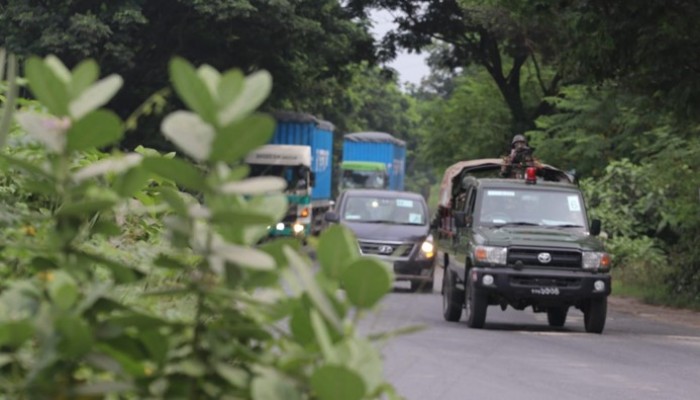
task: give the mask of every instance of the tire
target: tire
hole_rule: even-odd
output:
[[[603,297],[604,298],[594,298],[589,300],[588,304],[584,310],[584,321],[585,331],[589,333],[595,333],[599,334],[603,332],[605,326],[607,313],[607,298]]]
[[[467,279],[467,284],[464,286],[467,288],[465,298],[465,305],[467,325],[471,328],[479,329],[483,328],[485,322],[488,304],[488,300],[486,295],[480,289],[476,288],[472,280],[470,271],[466,271]]]
[[[550,327],[564,327],[566,320],[568,311],[568,307],[552,307],[547,310],[547,315],[548,323]]]
[[[455,280],[452,273],[446,267],[442,285],[442,292],[443,316],[446,321],[453,322],[458,322],[461,318],[464,301],[464,293],[455,287]]]

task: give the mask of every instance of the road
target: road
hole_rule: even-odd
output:
[[[404,398],[413,400],[490,399],[631,399],[700,399],[700,327],[663,322],[648,316],[618,311],[615,306],[610,306],[605,332],[601,335],[584,333],[581,312],[571,309],[565,328],[549,328],[545,314],[535,314],[530,311],[501,310],[498,306],[489,306],[485,328],[481,330],[469,329],[463,320],[458,323],[444,322],[441,313],[441,297],[438,290],[443,276],[439,268],[433,293],[410,293],[397,289],[387,297],[376,311],[366,317],[361,325],[363,332],[382,332],[412,325],[422,325],[426,328],[416,333],[399,336],[380,344],[385,360],[385,375]]]

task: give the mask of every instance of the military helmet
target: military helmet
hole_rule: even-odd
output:
[[[513,146],[518,142],[523,142],[527,145],[527,141],[523,134],[518,134],[514,136],[511,143],[511,146]]]

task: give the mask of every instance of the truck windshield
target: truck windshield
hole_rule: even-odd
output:
[[[286,190],[294,190],[299,189],[303,186],[305,186],[306,180],[306,173],[307,167],[301,166],[277,165],[249,164],[250,170],[250,177],[269,176],[276,176],[285,179],[288,185]]]
[[[344,170],[341,181],[341,189],[360,188],[382,189],[386,188],[387,181],[386,183],[385,173],[382,171],[364,171]]]
[[[353,222],[378,223],[398,224],[413,225],[425,225],[426,223],[424,203],[414,198],[394,197],[379,197],[354,195],[347,198],[342,213],[342,219]]]
[[[558,227],[583,228],[586,221],[581,197],[578,193],[566,191],[560,191],[517,189],[497,189],[483,189],[478,207],[478,222],[482,225],[492,226],[497,225],[532,225]]]

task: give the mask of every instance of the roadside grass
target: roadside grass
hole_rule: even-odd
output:
[[[618,270],[612,270],[612,295],[615,296],[635,298],[647,304],[665,306],[676,308],[700,311],[700,299],[676,294],[670,293],[668,287],[661,282],[657,283],[644,283],[632,282],[624,277]]]

